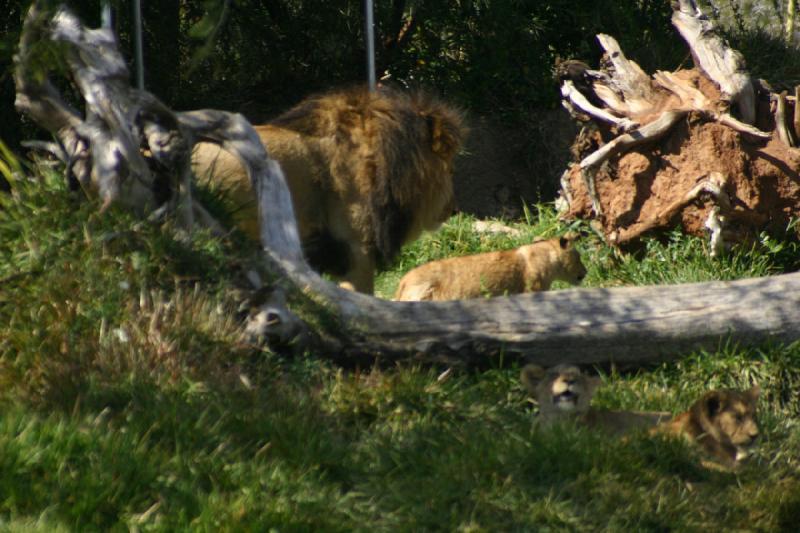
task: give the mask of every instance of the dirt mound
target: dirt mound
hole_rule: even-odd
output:
[[[668,212],[677,199],[683,198],[702,181],[717,172],[724,178],[721,188],[728,197],[731,209],[726,214],[725,239],[737,241],[764,229],[774,232],[784,231],[791,218],[800,216],[800,150],[789,148],[774,136],[767,141],[750,140],[744,135],[716,122],[709,122],[698,114],[691,113],[658,142],[639,147],[606,162],[595,175],[595,187],[604,214],[596,218],[611,241],[617,240],[620,234],[635,233]],[[707,232],[706,222],[716,202],[707,195],[701,195],[665,220],[661,227],[673,227],[679,223],[688,234],[699,235]],[[569,172],[569,184],[574,196],[568,212],[569,217],[593,218],[592,204],[577,164]],[[768,131],[773,129],[768,123],[761,127]]]

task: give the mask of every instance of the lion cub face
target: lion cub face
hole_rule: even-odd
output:
[[[587,271],[578,252],[574,246],[577,236],[570,233],[559,238],[520,247],[518,252],[524,257],[529,273],[533,273],[551,270],[550,280],[561,280],[573,285],[578,285],[585,278]],[[549,246],[551,256],[545,259],[542,255],[541,247],[545,245]],[[545,262],[549,263],[550,269],[545,266]]]
[[[591,399],[600,381],[598,377],[592,377],[582,374],[576,366],[568,364],[561,364],[546,370],[539,366],[530,364],[524,367],[521,372],[521,380],[531,394],[539,403],[540,415],[543,421],[549,421],[565,415],[582,416],[589,412]]]
[[[760,390],[756,388],[743,393],[735,391],[713,402],[717,408],[716,421],[721,430],[737,448],[746,449],[753,445],[759,434],[759,430],[756,420],[756,402]]]
[[[737,461],[742,459],[748,455],[759,434],[759,430],[756,419],[756,404],[761,391],[757,385],[746,391],[727,390],[707,392],[690,410],[690,415],[695,417],[699,425],[705,433],[695,437],[702,443],[710,436],[715,438],[722,445],[710,447],[712,452],[723,452],[725,458]]]
[[[671,413],[660,411],[637,411],[598,409],[590,406],[591,400],[600,382],[600,378],[583,375],[576,366],[569,364],[561,364],[546,371],[537,365],[528,365],[521,370],[521,380],[532,396],[536,398],[539,405],[541,424],[548,425],[559,420],[570,420],[594,430],[599,431],[611,436],[622,436],[631,432],[651,429],[671,418]]]
[[[679,435],[702,446],[705,451],[728,466],[734,466],[749,454],[750,449],[756,441],[759,434],[759,430],[756,418],[756,404],[761,391],[757,385],[746,391],[728,390],[709,391],[693,404],[688,411],[677,416],[671,421],[656,428],[657,432]]]

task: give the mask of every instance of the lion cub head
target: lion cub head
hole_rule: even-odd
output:
[[[712,391],[707,393],[690,408],[690,417],[703,432],[694,436],[705,447],[719,456],[735,461],[739,461],[748,455],[759,434],[759,430],[756,419],[756,405],[761,389],[756,385],[747,391],[728,390]]]
[[[521,370],[521,380],[539,404],[541,424],[547,425],[559,420],[571,420],[594,431],[599,431],[611,436],[622,436],[635,431],[651,430],[663,422],[672,418],[671,413],[660,411],[638,411],[599,409],[590,406],[594,393],[600,383],[600,378],[584,375],[576,366],[569,364],[561,364],[546,371],[537,365],[528,365]]]
[[[727,465],[733,466],[748,455],[759,434],[759,430],[756,418],[756,404],[761,391],[757,385],[746,391],[730,390],[716,390],[707,392],[691,406],[689,410],[677,416],[670,422],[656,428],[660,432],[681,436],[701,445],[706,452]]]
[[[521,372],[521,379],[531,395],[536,399],[539,405],[541,420],[545,423],[549,423],[566,415],[573,417],[580,417],[585,415],[589,412],[591,399],[600,382],[599,378],[587,376],[581,373],[578,367],[570,364],[561,364],[546,370],[537,365],[529,364],[524,367]]]
[[[538,286],[530,288],[541,290],[549,289],[551,281],[560,280],[573,285],[579,285],[586,275],[587,271],[578,252],[574,246],[577,239],[577,234],[569,233],[559,238],[536,242],[530,245],[523,246],[518,249],[518,253],[523,257],[526,265],[527,277],[532,280],[542,278],[544,273],[546,279],[539,281]],[[544,247],[550,248],[547,253],[543,253]]]

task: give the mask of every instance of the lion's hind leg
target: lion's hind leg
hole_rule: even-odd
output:
[[[350,267],[341,277],[342,281],[351,283],[354,288],[359,292],[367,294],[373,294],[374,290],[375,261],[370,253],[359,250],[355,251],[351,249],[350,258],[351,256]]]
[[[429,301],[434,299],[436,291],[433,283],[427,280],[418,281],[409,283],[401,283],[396,292],[394,300],[399,301]]]

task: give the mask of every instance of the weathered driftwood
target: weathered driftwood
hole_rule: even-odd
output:
[[[769,138],[768,134],[731,116],[727,111],[718,109],[704,94],[685,80],[667,72],[657,72],[652,79],[634,62],[625,56],[616,40],[609,35],[599,34],[597,38],[602,48],[606,51],[609,73],[587,70],[582,73],[591,79],[591,91],[608,109],[604,109],[592,104],[570,79],[564,79],[561,89],[564,105],[572,113],[578,110],[615,127],[619,135],[579,162],[580,173],[591,201],[594,214],[599,217],[604,214],[601,202],[597,195],[595,174],[600,165],[609,159],[633,147],[654,141],[664,136],[690,111],[699,112],[736,130],[763,139]],[[567,188],[563,188],[565,198],[568,202],[572,192]],[[702,46],[708,37],[703,35]],[[704,51],[706,58],[710,52]]]
[[[217,111],[200,111],[175,114],[144,95],[125,89],[119,76],[108,81],[117,85],[114,104],[87,97],[86,119],[71,111],[47,82],[30,76],[23,45],[17,63],[20,107],[63,139],[75,138],[81,149],[67,145],[68,159],[80,154],[101,180],[99,190],[108,201],[122,201],[126,177],[140,171],[139,180],[148,178],[137,157],[153,158],[168,171],[180,174],[188,163],[189,149],[197,139],[219,143],[242,160],[257,190],[263,246],[263,270],[282,275],[284,288],[301,292],[329,315],[328,328],[315,334],[320,354],[351,364],[410,359],[451,364],[486,364],[489,357],[524,358],[546,365],[568,360],[576,363],[626,362],[639,363],[663,360],[699,348],[714,348],[726,340],[750,344],[773,340],[789,342],[800,338],[800,317],[796,312],[800,299],[800,274],[734,282],[657,287],[557,291],[491,299],[454,302],[388,302],[345,290],[323,280],[304,262],[288,189],[279,167],[269,159],[252,127],[241,116]],[[251,334],[286,342],[307,332],[287,307],[284,289],[266,288],[247,326]],[[87,70],[102,65],[106,54],[114,53],[111,39],[75,27],[76,20],[61,10],[55,22],[70,21],[70,27],[91,41],[97,49],[82,59]],[[43,38],[43,20],[35,4],[25,30]],[[91,79],[91,88],[102,89],[103,78]],[[148,203],[149,186],[145,180],[141,200]],[[109,146],[130,142],[128,147],[114,152]],[[164,146],[181,148],[155,157]],[[97,131],[87,132],[86,120],[94,121]],[[113,165],[96,162],[101,157],[109,157]],[[110,106],[113,120],[104,113]],[[87,173],[80,176],[94,183]]]
[[[636,126],[636,123],[625,117],[618,117],[594,105],[577,89],[572,81],[567,80],[562,84],[561,93],[565,104],[568,102],[577,109],[588,114],[593,117],[602,120],[611,124],[623,131]]]
[[[129,128],[140,120],[139,114],[158,116],[162,115],[157,103],[146,94],[135,94],[128,84],[128,71],[122,57],[117,51],[113,34],[105,29],[86,30],[68,10],[59,10],[54,14],[47,36],[43,34],[45,12],[34,3],[26,18],[18,54],[15,58],[15,75],[17,94],[16,106],[59,137],[71,165],[69,169],[81,186],[95,188],[106,204],[121,198],[132,206],[153,208],[164,202],[156,198],[156,177],[150,170],[139,149],[140,144],[137,133],[145,134]],[[33,47],[44,38],[55,43],[68,43],[65,55],[75,83],[86,102],[85,116],[67,106],[54,86],[32,66]],[[158,157],[185,147],[173,146],[157,132],[148,132],[160,137],[152,143]],[[144,119],[141,127],[148,126],[151,121]],[[166,184],[167,189],[177,190],[177,186]],[[120,170],[128,172],[129,176],[121,177]],[[158,146],[166,140],[167,145]]]
[[[687,42],[692,53],[694,61],[708,77],[719,85],[725,98],[736,104],[743,121],[748,124],[754,124],[756,115],[754,88],[750,77],[746,70],[744,59],[739,52],[729,47],[716,32],[713,22],[701,12],[693,0],[677,0],[673,5],[672,23]]]
[[[68,177],[82,189],[95,191],[106,206],[116,201],[156,217],[179,208],[185,224],[190,227],[196,218],[213,230],[221,230],[200,204],[191,203],[191,172],[188,158],[194,141],[190,131],[183,131],[174,114],[153,95],[130,87],[128,70],[111,31],[105,28],[86,29],[68,9],[57,9],[48,23],[49,12],[34,2],[26,16],[18,52],[15,57],[16,107],[54,134],[61,146],[50,151],[65,162]],[[86,103],[83,114],[69,106],[34,59],[34,46],[49,42],[63,44],[72,81]]]
[[[800,101],[800,85],[795,87],[794,95],[794,99],[795,103],[793,117],[793,131],[796,139],[800,139],[800,106],[796,105],[797,102]]]
[[[689,111],[695,111],[702,114],[707,118],[718,122],[737,131],[759,139],[768,139],[770,134],[737,119],[727,112],[718,110],[714,103],[710,101],[708,97],[696,88],[677,77],[674,73],[659,71],[653,75],[655,82],[667,89],[678,97],[681,102],[681,109]]]
[[[670,110],[663,113],[655,120],[631,132],[619,136],[582,160],[579,165],[582,171],[595,169],[611,157],[625,150],[640,144],[656,140],[669,131],[675,123],[686,115],[686,111],[678,110]]]
[[[604,34],[598,34],[597,39],[601,46],[606,52],[606,56],[611,64],[613,74],[603,83],[595,83],[596,86],[613,89],[613,92],[622,96],[622,100],[606,100],[607,104],[616,111],[626,116],[634,116],[643,112],[652,112],[653,94],[649,78],[636,63],[626,58],[616,40],[611,36]]]

